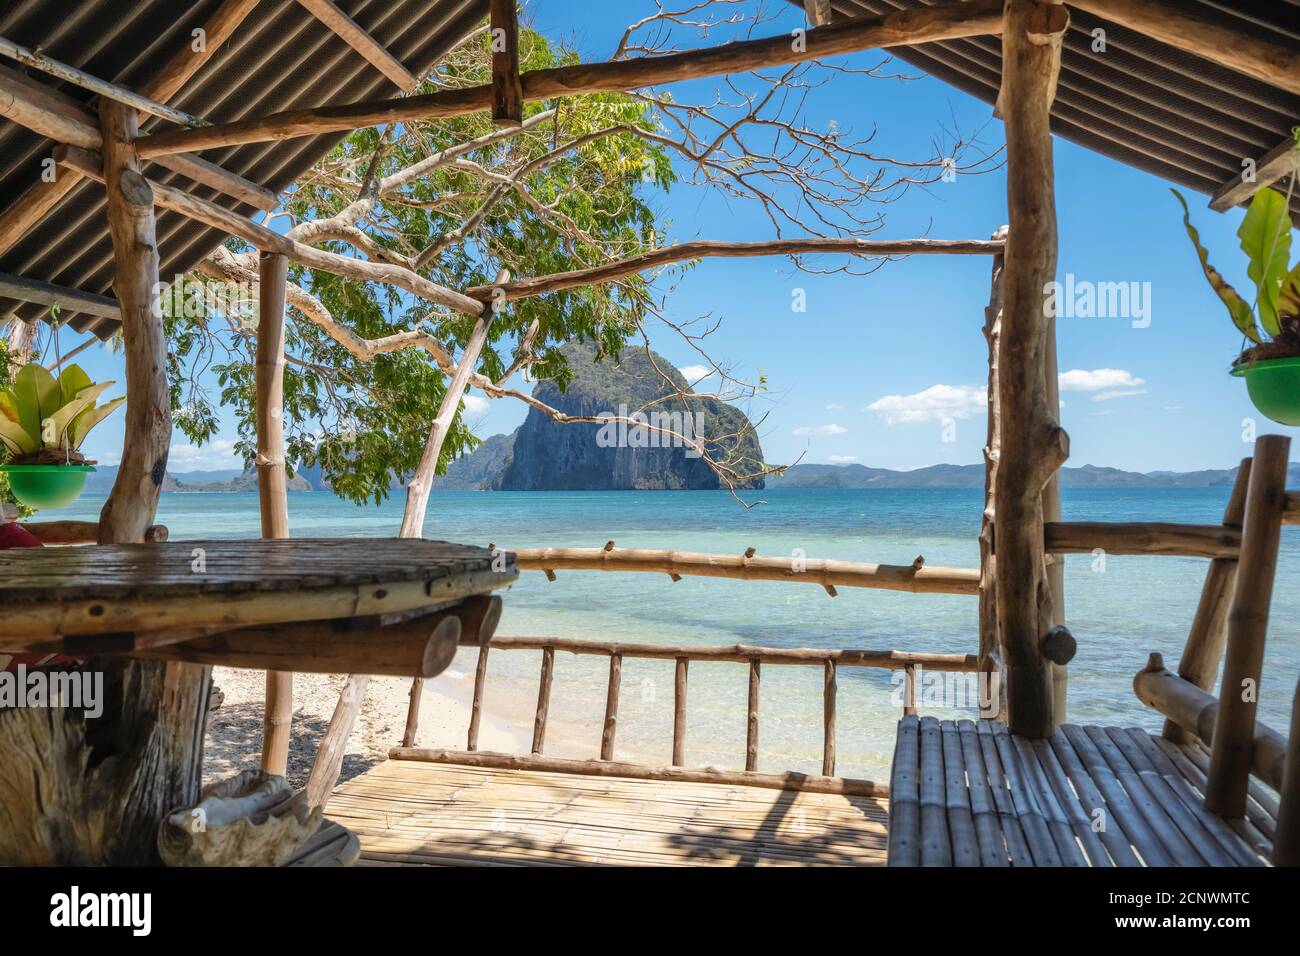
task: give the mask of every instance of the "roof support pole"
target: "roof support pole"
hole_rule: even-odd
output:
[[[1053,150],[1049,118],[1060,62],[1061,38],[1068,24],[1068,14],[1062,4],[1037,0],[1006,0],[1003,36],[1003,74],[999,102],[1006,129],[1009,230],[1003,274],[1004,305],[998,347],[998,405],[1001,417],[999,464],[994,481],[994,523],[997,570],[995,587],[999,637],[1007,673],[1008,721],[1010,732],[1034,738],[1050,737],[1054,726],[1052,666],[1040,647],[1052,624],[1051,589],[1047,579],[1044,542],[1043,491],[1068,454],[1068,438],[1057,421],[1058,409],[1050,406],[1044,373],[1054,303],[1047,297],[1057,266],[1057,223],[1054,196]]]
[[[256,349],[256,382],[257,468],[262,537],[272,539],[289,538],[286,472],[283,432],[283,384],[285,360],[285,301],[288,259],[280,253],[263,253],[259,260],[259,310]],[[293,708],[293,673],[268,670],[267,675],[261,767],[268,772],[281,775],[286,774]]]
[[[519,33],[516,0],[491,0],[490,29],[492,60],[492,112],[494,124],[516,126],[522,123],[524,99],[519,74]]]

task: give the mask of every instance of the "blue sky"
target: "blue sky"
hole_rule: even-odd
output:
[[[989,261],[984,257],[935,257],[895,261],[870,276],[817,276],[796,272],[784,258],[706,261],[680,281],[669,307],[675,321],[709,313],[722,324],[707,346],[712,355],[743,377],[765,376],[769,390],[750,412],[765,415],[760,438],[772,463],[851,461],[893,469],[980,461],[985,426],[979,391],[987,378],[987,355],[981,329],[989,288]],[[1149,325],[1144,319],[1061,317],[1058,322],[1059,362],[1064,378],[1062,420],[1072,439],[1071,465],[1096,464],[1145,471],[1229,467],[1249,452],[1242,423],[1254,418],[1260,431],[1300,434],[1257,415],[1241,381],[1226,374],[1241,341],[1200,272],[1167,182],[1058,139],[1056,157],[1061,281],[1149,283]],[[878,130],[874,145],[882,152],[923,159],[947,129],[980,130],[980,146],[991,151],[1002,144],[1002,130],[990,107],[900,62],[899,70],[920,78],[908,82],[843,75],[811,95],[805,123],[819,129],[834,121],[845,133]],[[986,238],[1005,221],[1005,174],[997,171],[913,191],[885,210],[886,222],[875,238]],[[532,1],[527,14],[542,33],[571,41],[587,60],[607,59],[626,25],[653,10],[649,0],[616,0],[584,5],[580,27],[573,27],[572,4]],[[680,185],[656,202],[672,224],[672,238],[760,239],[772,229],[752,205]],[[1235,235],[1242,214],[1209,211],[1205,196],[1185,192],[1213,262],[1244,295],[1250,287]],[[197,450],[176,435],[171,470],[238,466],[229,451],[234,432],[227,426],[214,444]],[[525,416],[517,402],[474,402],[476,431],[483,436],[512,430]],[[87,450],[104,462],[115,462],[121,438],[121,415],[94,434]],[[81,362],[94,377],[122,377],[120,358],[99,351]],[[655,344],[671,360],[685,367],[699,363],[684,345],[665,334]],[[706,96],[719,82],[707,79],[674,88],[682,98]],[[801,24],[794,8],[759,31],[766,36]],[[839,61],[859,67],[880,62],[882,54],[866,53]],[[791,312],[792,291],[805,290],[807,311]]]

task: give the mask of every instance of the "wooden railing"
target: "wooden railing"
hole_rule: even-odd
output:
[[[414,747],[416,724],[410,719],[402,746],[389,751],[392,758],[513,769],[530,769],[607,776],[736,784],[868,796],[886,796],[887,786],[872,781],[835,776],[835,736],[837,695],[837,672],[840,667],[869,667],[906,671],[904,713],[915,713],[916,667],[941,672],[977,672],[980,666],[976,655],[844,649],[776,648],[741,645],[705,647],[619,643],[548,637],[496,637],[479,649],[466,751]],[[759,695],[763,665],[820,667],[823,672],[823,750],[821,774],[759,772]],[[686,718],[688,669],[691,661],[746,663],[749,668],[745,771],[686,767]],[[622,665],[625,658],[673,661],[675,665],[672,764],[668,768],[613,761],[619,710]],[[607,693],[598,761],[547,757],[544,750],[557,651],[609,658]],[[494,649],[541,651],[541,668],[530,755],[517,755],[483,752],[477,749],[489,652]]]

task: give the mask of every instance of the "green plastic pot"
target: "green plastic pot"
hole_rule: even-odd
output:
[[[1245,377],[1250,398],[1259,411],[1272,420],[1285,425],[1300,426],[1300,356],[1249,362],[1232,368],[1233,376]]]
[[[58,509],[66,506],[78,498],[84,487],[87,474],[96,470],[91,465],[20,465],[8,464],[0,467],[8,475],[11,492],[18,501],[32,508],[45,509]]]

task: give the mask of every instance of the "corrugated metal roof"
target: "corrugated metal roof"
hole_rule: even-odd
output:
[[[218,123],[284,110],[395,95],[396,86],[294,0],[263,0],[223,46],[168,104]],[[146,78],[180,44],[190,44],[191,31],[206,22],[221,0],[79,0],[10,0],[0,11],[0,35],[98,76],[129,86]],[[107,229],[103,186],[87,180],[74,189],[37,227],[0,257],[0,270],[95,293],[112,294],[112,249]],[[431,67],[450,47],[486,17],[490,0],[335,0],[340,7],[416,75]],[[205,153],[203,157],[277,193],[291,184],[343,136],[333,135],[243,146]],[[38,180],[53,143],[13,123],[0,119],[0,210]],[[159,210],[157,228],[162,278],[189,270],[226,237],[222,233],[171,212]],[[246,214],[257,210],[152,164],[145,174]],[[105,338],[118,327],[116,320],[64,313],[60,320]],[[0,316],[15,314],[29,322],[45,314],[45,307],[0,299]],[[87,104],[95,99],[85,91],[37,73],[40,80]],[[152,120],[143,127],[153,129],[164,121]]]
[[[1206,195],[1241,172],[1244,158],[1258,159],[1283,142],[1300,120],[1300,97],[1072,7],[1071,26],[1064,40],[1058,91],[1052,110],[1052,128],[1058,136]],[[996,100],[1001,78],[1001,39],[989,36],[895,48],[891,53],[991,105]],[[1300,43],[1300,0],[1179,0],[1188,11],[1276,42]],[[879,14],[934,5],[929,0],[832,0],[836,17]],[[1093,52],[1094,29],[1105,30],[1105,52]],[[1300,213],[1299,195],[1293,207]]]

